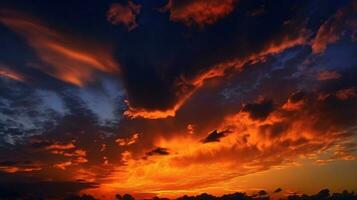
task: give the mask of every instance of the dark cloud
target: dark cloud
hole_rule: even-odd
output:
[[[158,147],[154,149],[153,150],[146,153],[147,156],[164,155],[168,155],[170,154],[168,149],[166,148]]]
[[[0,161],[0,165],[11,166],[15,166],[21,164],[27,165],[32,164],[34,163],[31,161]]]
[[[283,191],[281,188],[277,188],[275,191],[274,189],[274,193],[279,193]]]
[[[206,138],[202,140],[203,143],[218,142],[219,142],[221,138],[226,136],[226,133],[229,131],[225,131],[219,132],[216,130],[213,131],[209,134],[208,135]]]
[[[274,111],[274,107],[273,102],[272,100],[262,100],[262,101],[255,103],[250,103],[243,106],[242,111],[245,112],[249,113],[250,117],[255,120],[263,120],[268,117],[270,113]]]
[[[290,125],[288,123],[284,122],[280,123],[276,123],[271,125],[264,125],[260,126],[260,132],[265,135],[271,138],[276,138],[280,137],[280,136],[288,131],[288,128],[290,128]]]
[[[294,92],[289,98],[289,100],[293,103],[299,102],[300,101],[304,99],[306,94],[302,91],[297,91],[299,92]]]
[[[42,141],[38,141],[36,140],[34,141],[30,141],[30,145],[32,148],[39,149],[43,149],[49,146],[54,144],[54,142],[46,140]]]

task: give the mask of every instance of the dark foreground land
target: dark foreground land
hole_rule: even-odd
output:
[[[195,196],[189,196],[185,195],[181,197],[177,198],[177,200],[276,200],[274,199],[283,200],[357,200],[357,195],[353,192],[344,191],[341,193],[331,193],[328,189],[324,189],[317,193],[313,195],[299,194],[292,194],[281,197],[285,195],[279,195],[283,190],[279,188],[270,194],[264,190],[260,191],[255,194],[251,195],[244,193],[239,192],[230,194],[226,194],[221,196],[215,196],[205,193]],[[0,200],[64,200],[101,200],[89,195],[66,195],[63,197],[45,196],[45,197],[38,194],[32,193],[30,191],[23,193],[18,193],[15,191],[9,191],[2,190],[5,188],[0,188]],[[112,199],[121,200],[136,200],[132,195],[128,194],[122,195],[118,194]],[[167,198],[152,197],[154,198],[147,200],[170,200]]]

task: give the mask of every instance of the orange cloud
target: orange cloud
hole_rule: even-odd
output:
[[[127,6],[117,3],[112,4],[109,9],[107,13],[107,20],[111,23],[115,25],[121,24],[125,25],[128,29],[128,31],[135,29],[138,25],[136,21],[136,15],[140,14],[141,5],[134,4],[132,1],[129,1]]]
[[[339,33],[336,29],[336,27],[329,25],[327,21],[325,24],[320,27],[316,37],[314,41],[313,42],[312,47],[313,53],[323,53],[329,43],[335,43],[339,38]]]
[[[71,161],[65,161],[67,162],[62,162],[55,164],[54,165],[55,168],[58,168],[64,170],[73,164],[72,163]]]
[[[339,99],[340,100],[346,100],[352,97],[353,97],[357,96],[357,88],[355,87],[348,87],[350,88],[341,89],[333,93],[323,93],[319,94],[318,99],[322,101],[325,100],[330,97],[335,97]]]
[[[302,109],[305,104],[304,93],[302,92],[296,92],[291,95],[285,104],[283,104],[282,109],[284,109],[288,111],[295,111],[301,109]]]
[[[8,67],[2,64],[0,64],[0,77],[5,77],[13,80],[20,81],[25,81],[25,77],[21,74],[17,73],[17,72],[12,70]]]
[[[24,172],[29,173],[34,171],[38,171],[42,170],[42,167],[40,165],[33,163],[30,161],[24,161],[20,162],[16,161],[3,161],[5,162],[0,162],[0,171],[6,172],[7,173],[11,173]]]
[[[195,133],[195,126],[192,124],[188,124],[186,128],[189,135],[190,134],[191,135]]]
[[[63,162],[58,163],[53,165],[56,169],[57,168],[64,170],[70,166],[82,164],[88,162],[87,157],[87,153],[85,150],[81,149],[76,149],[76,147],[73,142],[67,143],[62,144],[56,143],[50,145],[46,147],[45,148],[45,149],[50,151],[51,154],[60,155],[64,157],[69,158],[70,160]]]
[[[39,21],[23,14],[15,12],[2,10],[0,13],[0,23],[5,25],[18,34],[26,39],[27,43],[35,50],[38,56],[43,63],[39,64],[33,64],[32,67],[35,67],[56,78],[61,80],[78,86],[82,86],[87,82],[93,80],[95,72],[98,71],[109,73],[118,71],[118,64],[115,62],[109,49],[96,44],[81,44],[79,38],[72,38],[49,28]]]
[[[118,138],[115,142],[120,146],[128,146],[132,144],[136,143],[139,138],[139,135],[140,134],[136,133],[134,134],[129,138]]]
[[[323,81],[325,80],[338,79],[342,76],[340,74],[335,71],[323,71],[317,74],[317,80]]]
[[[357,5],[356,1],[352,1],[351,5],[350,5],[346,8],[338,10],[336,14],[325,22],[325,23],[321,25],[313,42],[312,43],[312,49],[313,53],[318,54],[323,53],[325,50],[328,44],[334,43],[338,41],[339,40],[341,36],[343,31],[347,28],[349,28],[356,29],[355,25],[352,25],[356,22],[352,23],[349,19],[357,10]]]
[[[69,143],[65,144],[53,144],[46,147],[46,149],[51,150],[65,150],[74,149],[75,147],[76,146],[72,143]]]
[[[19,167],[10,166],[6,167],[2,166],[0,167],[0,171],[3,171],[9,173],[24,172],[29,172],[42,170],[42,168],[40,167],[31,167],[33,168]]]
[[[170,0],[168,4],[163,10],[170,10],[170,20],[182,22],[189,26],[195,25],[202,26],[213,24],[230,14],[233,10],[237,0],[212,0],[208,1],[204,0],[184,1]]]
[[[337,91],[336,95],[338,99],[339,98],[341,100],[345,100],[349,98],[357,95],[357,89],[356,87],[352,87],[350,88],[342,89],[338,91]]]
[[[122,154],[122,161],[124,165],[117,168],[102,185],[103,188],[116,191],[130,191],[134,193],[151,193],[163,196],[176,197],[182,194],[195,194],[203,192],[216,193],[222,193],[233,190],[240,186],[240,178],[244,175],[253,174],[275,168],[282,168],[301,165],[299,158],[305,158],[316,163],[341,160],[354,160],[350,146],[350,139],[346,133],[334,124],[321,129],[316,125],[322,123],[325,110],[319,110],[320,104],[326,103],[316,99],[307,103],[303,93],[299,92],[291,95],[287,101],[267,112],[263,109],[243,109],[237,113],[226,117],[217,129],[222,131],[216,131],[211,133],[214,137],[214,142],[201,142],[208,135],[198,134],[190,135],[183,133],[167,138],[156,138],[153,145],[156,149],[150,148],[140,154],[127,151]],[[255,116],[262,116],[256,114],[252,115],[252,112],[262,112],[264,117],[260,117],[258,121]],[[322,158],[329,151],[333,152],[329,158]],[[149,152],[158,152],[157,156],[147,156]],[[265,101],[259,101],[255,103],[265,105]],[[294,104],[294,106],[287,108],[287,104]]]
[[[68,161],[62,162],[55,164],[54,165],[55,168],[58,168],[64,170],[69,167],[75,165],[84,164],[82,163],[87,163],[88,161],[86,157],[87,155],[86,151],[85,151],[81,149],[78,149],[71,152],[60,151],[56,150],[55,151],[51,151],[51,153],[56,154],[62,155],[66,157],[68,157],[71,159]]]
[[[160,111],[162,110],[149,110],[141,108],[133,108],[127,100],[128,109],[122,114],[130,118],[135,118],[142,117],[148,119],[157,119],[170,117],[174,117],[176,113],[177,110],[179,109],[186,99],[183,99],[183,100],[177,103],[174,108],[166,110]]]

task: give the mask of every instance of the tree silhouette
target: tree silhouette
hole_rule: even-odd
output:
[[[115,196],[116,200],[135,200],[135,198],[129,194],[124,194],[122,197],[120,194],[116,194]]]
[[[67,196],[69,197],[65,198],[65,200],[98,200],[93,197],[94,196],[83,194],[85,195],[80,196],[76,195]]]

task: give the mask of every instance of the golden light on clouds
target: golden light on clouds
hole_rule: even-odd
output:
[[[284,103],[274,110],[263,111],[261,106],[268,106],[268,102],[262,99],[253,104],[245,105],[240,112],[226,117],[218,128],[219,131],[215,131],[206,136],[201,134],[197,135],[190,134],[186,132],[178,134],[170,138],[157,137],[154,142],[154,146],[159,148],[138,154],[127,151],[122,153],[122,158],[123,165],[115,168],[114,172],[107,177],[96,191],[106,190],[119,191],[129,191],[134,194],[157,194],[161,196],[176,197],[185,194],[197,194],[203,192],[218,194],[228,193],[238,188],[245,190],[253,189],[241,185],[241,177],[259,173],[274,169],[282,169],[302,165],[301,159],[305,158],[318,165],[339,160],[355,160],[355,156],[348,147],[349,139],[344,133],[333,128],[326,130],[320,130],[316,127],[319,113],[309,114],[301,109],[306,105],[301,93],[295,93]],[[256,115],[257,109],[265,115]],[[329,151],[330,156],[322,158]]]

